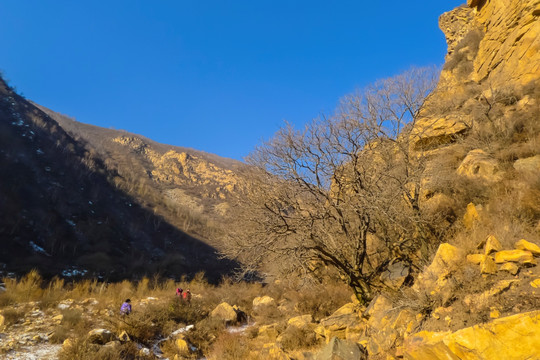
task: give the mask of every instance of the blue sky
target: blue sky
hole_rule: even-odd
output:
[[[399,73],[414,65],[443,64],[446,48],[444,36],[438,28],[438,16],[465,1],[349,1],[241,0],[237,1],[197,0],[115,0],[111,1],[35,0],[0,0],[0,67],[11,84],[31,100],[86,123],[138,133],[162,143],[188,147],[242,160],[262,139],[268,139],[286,120],[299,126],[322,113],[331,113],[340,97],[378,79]]]

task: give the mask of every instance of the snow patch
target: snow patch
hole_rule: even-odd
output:
[[[62,271],[62,275],[65,277],[82,276],[83,276],[88,273],[88,270],[83,269],[71,268]]]
[[[51,256],[51,255],[47,253],[44,249],[36,244],[32,241],[29,242],[29,243],[32,248],[34,251],[34,252],[43,254],[47,256]]]

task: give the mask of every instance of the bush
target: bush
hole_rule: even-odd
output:
[[[229,360],[248,359],[250,353],[248,341],[246,337],[240,334],[232,334],[226,332],[219,335],[217,339],[213,345],[209,354],[209,360]]]
[[[25,310],[20,308],[14,309],[15,308],[11,308],[3,310],[2,314],[4,317],[6,327],[17,323],[20,322],[18,321],[24,318]]]
[[[281,343],[285,351],[290,351],[299,349],[303,349],[312,347],[318,344],[315,333],[311,330],[307,329],[301,329],[297,327],[293,326],[289,326],[281,335],[280,343]]]

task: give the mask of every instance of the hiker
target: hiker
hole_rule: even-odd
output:
[[[191,300],[191,293],[189,289],[187,289],[187,291],[183,293],[183,298],[184,302],[188,303],[189,304]]]
[[[130,299],[126,299],[124,303],[121,305],[120,312],[121,315],[128,315],[131,313],[132,309],[131,304],[130,305],[131,300]]]
[[[178,296],[181,300],[183,296],[183,289],[179,288],[177,288],[176,291],[176,296]]]

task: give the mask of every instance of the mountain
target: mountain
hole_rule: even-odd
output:
[[[29,101],[16,94],[4,81],[0,79],[0,164],[2,171],[0,178],[0,239],[1,243],[0,261],[3,272],[23,273],[35,267],[46,276],[63,275],[81,275],[112,279],[158,273],[177,278],[203,271],[211,278],[216,279],[234,268],[234,263],[219,258],[215,246],[223,229],[221,221],[230,211],[232,192],[242,186],[241,173],[243,163],[194,150],[163,145],[133,134],[82,124]]]

